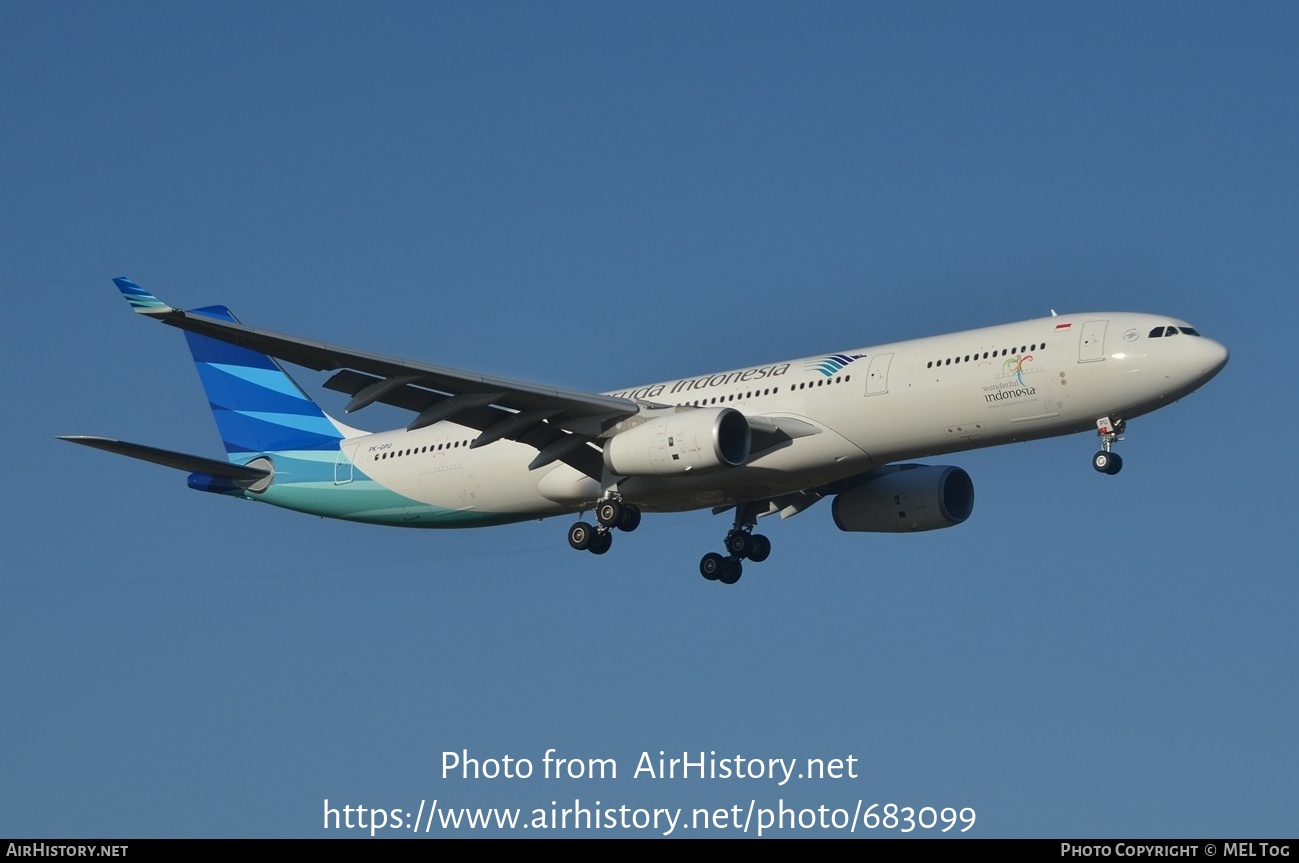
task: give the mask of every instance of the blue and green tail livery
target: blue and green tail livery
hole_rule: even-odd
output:
[[[286,451],[336,451],[345,434],[292,379],[275,360],[263,353],[187,331],[185,335],[230,461],[241,462],[258,455]],[[134,310],[142,314],[162,315],[176,311],[127,278],[113,280]],[[209,306],[185,312],[239,324],[229,309],[223,306]]]
[[[253,465],[237,475],[207,467],[205,459],[124,442],[85,438],[75,442],[193,471],[189,479],[190,488],[249,497],[292,509],[367,520],[370,512],[386,515],[417,503],[373,481],[350,461],[342,447],[344,440],[366,434],[343,424],[326,414],[274,359],[264,353],[186,330],[185,335],[229,462],[236,466]],[[237,318],[224,306],[215,305],[180,312],[127,278],[116,278],[114,282],[134,311],[169,322],[172,317],[199,316],[239,324]],[[270,481],[256,480],[254,469],[271,474]]]
[[[264,354],[187,331],[185,336],[197,368],[226,451],[231,460],[241,461],[257,454],[287,451],[318,451],[335,452],[344,435],[325,413],[288,375],[277,362]],[[188,312],[237,323],[237,319],[224,306],[209,306]]]

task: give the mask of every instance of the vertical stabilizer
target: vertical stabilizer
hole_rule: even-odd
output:
[[[235,462],[261,454],[291,451],[336,451],[345,434],[338,425],[296,384],[276,361],[264,354],[187,331],[186,338],[205,390],[228,457]],[[239,323],[223,305],[193,309],[188,313]]]

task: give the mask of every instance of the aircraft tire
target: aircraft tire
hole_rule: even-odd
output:
[[[603,527],[613,527],[619,523],[623,515],[623,508],[622,504],[615,500],[610,499],[598,504],[595,511],[597,520]]]
[[[1092,463],[1095,470],[1101,473],[1110,473],[1110,468],[1112,461],[1115,456],[1111,453],[1103,450],[1097,452],[1093,457]]]
[[[742,573],[742,561],[739,559],[726,560],[724,566],[717,579],[727,585],[732,585],[736,583],[740,580]]]
[[[611,548],[613,539],[612,534],[606,531],[597,531],[594,536],[588,548],[591,553],[598,555],[603,555]]]
[[[752,549],[752,543],[748,534],[738,531],[728,534],[725,543],[726,548],[736,559],[748,556]]]
[[[622,515],[618,522],[617,528],[625,532],[632,532],[640,525],[641,519],[641,512],[638,507],[628,504],[624,504],[622,508]]]
[[[718,580],[720,575],[725,568],[726,563],[726,559],[719,554],[715,553],[709,553],[704,555],[700,562],[700,573],[706,579],[712,581]]]
[[[1110,463],[1104,472],[1108,475],[1115,475],[1119,473],[1123,465],[1123,459],[1116,453],[1110,453]]]
[[[751,550],[747,558],[756,563],[764,561],[769,557],[771,550],[771,542],[765,535],[755,534],[750,537]]]
[[[588,523],[584,522],[578,522],[571,526],[568,532],[568,541],[571,547],[576,550],[587,550],[591,545],[593,540],[596,535],[596,531],[594,527]]]

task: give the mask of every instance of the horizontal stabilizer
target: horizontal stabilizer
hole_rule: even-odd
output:
[[[264,469],[235,464],[225,461],[181,453],[113,439],[91,436],[60,436],[59,439],[182,470],[206,474],[215,477],[252,482],[268,477],[271,472]]]

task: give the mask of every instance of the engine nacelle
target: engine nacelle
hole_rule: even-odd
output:
[[[604,444],[604,462],[609,471],[620,476],[667,476],[741,466],[748,460],[751,447],[751,430],[743,414],[730,408],[679,410],[614,435]]]
[[[915,532],[950,527],[964,522],[972,512],[974,501],[974,486],[967,472],[958,467],[935,465],[901,465],[890,469],[837,496],[832,507],[834,521],[840,530],[858,532]]]

